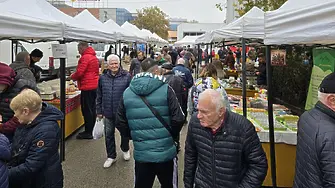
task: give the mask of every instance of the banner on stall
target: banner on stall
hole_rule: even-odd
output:
[[[314,65],[312,71],[308,92],[305,108],[307,110],[311,110],[318,101],[318,90],[321,83],[324,78],[331,73],[334,72],[335,62],[335,50],[333,49],[313,49],[313,61]]]
[[[271,65],[274,66],[286,66],[286,50],[271,50]]]

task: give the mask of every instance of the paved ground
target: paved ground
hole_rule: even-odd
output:
[[[117,157],[117,162],[108,169],[103,169],[103,164],[106,158],[106,153],[105,149],[104,138],[97,140],[76,140],[73,136],[66,141],[66,160],[63,164],[65,188],[131,188],[134,184],[134,162],[133,157],[129,162],[125,162],[122,157],[120,147],[120,137],[118,131],[116,131]],[[183,148],[179,155],[179,187],[183,188],[182,182],[183,164],[184,153]],[[182,149],[184,145],[187,128],[185,125],[182,132],[181,137]],[[156,188],[160,187],[157,179],[154,186]],[[131,152],[133,147],[132,142],[131,143]]]

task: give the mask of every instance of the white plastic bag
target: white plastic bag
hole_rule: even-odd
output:
[[[104,125],[102,120],[97,119],[97,120],[94,127],[92,134],[93,138],[95,139],[99,139],[103,137],[104,131]]]

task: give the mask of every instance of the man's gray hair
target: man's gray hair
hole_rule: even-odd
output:
[[[177,64],[181,64],[184,65],[185,64],[185,60],[183,58],[179,58]]]
[[[21,52],[17,54],[15,60],[16,61],[21,62],[25,62],[26,58],[28,58],[29,54],[28,52]]]
[[[323,103],[326,104],[327,102],[327,97],[333,95],[335,95],[335,94],[329,93],[325,93],[318,91],[318,100]]]
[[[86,48],[89,47],[88,43],[86,42],[80,42],[79,41],[78,46]]]
[[[108,56],[107,59],[108,64],[109,62],[115,60],[119,63],[120,63],[120,59],[119,56],[115,55],[116,54],[112,54]]]
[[[228,101],[226,101],[219,91],[217,91],[213,89],[206,89],[206,90],[201,93],[200,93],[199,97],[199,101],[203,99],[203,98],[207,98],[209,97],[214,105],[216,106],[216,110],[218,113],[221,108],[225,108],[226,110],[226,105]]]

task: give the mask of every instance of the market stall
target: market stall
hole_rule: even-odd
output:
[[[65,112],[65,138],[66,138],[71,135],[77,130],[84,124],[84,120],[81,111],[80,90],[79,92],[75,84],[75,82],[69,81],[66,82],[66,83],[66,89]],[[58,79],[54,79],[56,80],[52,80],[38,84],[38,87],[40,90],[43,101],[53,105],[59,109],[60,109],[60,80]]]
[[[273,105],[274,113],[274,138],[276,158],[276,167],[277,187],[292,187],[295,171],[296,146],[297,142],[297,122],[300,117],[292,115],[289,109],[282,105]],[[253,97],[249,97],[247,103],[248,119],[252,122],[255,127],[269,162],[270,162],[270,143],[268,116],[268,105],[266,90],[261,90]],[[237,95],[229,95],[229,97],[233,111],[242,115],[244,110],[241,107],[242,97]],[[263,186],[273,186],[271,175],[271,165],[269,165],[268,172],[265,181],[263,182]]]

